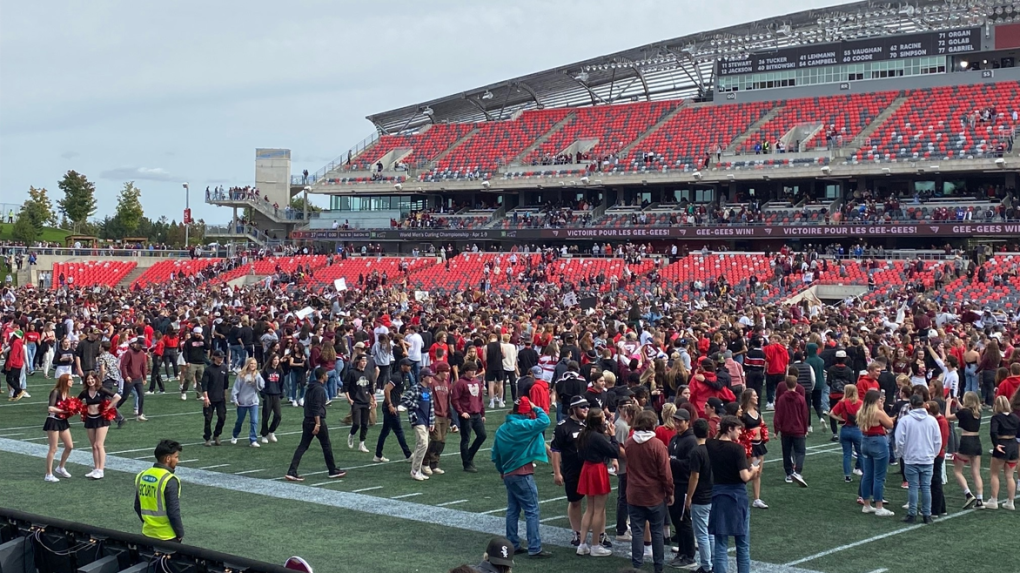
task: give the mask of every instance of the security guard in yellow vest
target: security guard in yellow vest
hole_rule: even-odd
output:
[[[183,541],[184,530],[180,512],[180,501],[181,482],[173,473],[178,463],[182,445],[176,441],[161,440],[154,450],[156,461],[153,467],[138,474],[135,480],[136,489],[135,510],[142,522],[142,535],[165,541]]]

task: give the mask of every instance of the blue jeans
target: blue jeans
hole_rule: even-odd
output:
[[[258,437],[257,430],[259,411],[259,406],[237,406],[237,417],[231,437],[237,439],[240,433],[246,416],[248,417],[250,429],[249,430],[249,441],[253,443],[257,441]]]
[[[977,363],[973,364],[969,364],[965,366],[964,374],[965,382],[965,392],[973,392],[977,393],[979,391],[979,387],[977,371]]]
[[[839,439],[842,447],[843,457],[843,470],[844,476],[851,476],[852,451],[856,450],[858,456],[856,467],[861,468],[862,461],[861,459],[862,433],[859,427],[855,426],[843,426],[840,431]]]
[[[883,501],[885,483],[889,457],[888,439],[884,436],[865,436],[862,443],[863,465],[863,478],[861,484],[861,495],[865,501],[873,500],[877,503]]]
[[[700,567],[706,571],[712,570],[712,548],[714,544],[714,536],[708,533],[708,523],[711,510],[711,503],[704,505],[691,504],[691,514],[694,532],[698,545],[698,559]]]
[[[736,555],[737,569],[738,573],[750,573],[750,537],[749,533],[750,523],[750,512],[747,512],[747,527],[748,535],[733,536],[736,550]],[[729,536],[724,536],[718,535],[714,537],[713,562],[713,573],[727,573],[728,569],[728,546]]]
[[[326,387],[327,395],[329,400],[333,400],[337,396],[338,388],[338,376],[335,369],[329,371],[327,376]]]
[[[921,500],[921,515],[926,517],[931,515],[932,496],[931,495],[931,484],[933,476],[933,464],[904,464],[904,474],[908,484],[908,515],[913,516],[917,514],[918,506],[918,491],[920,488]]]
[[[644,547],[644,533],[645,523],[648,522],[652,545],[653,563],[655,572],[663,572],[665,558],[664,550],[663,527],[667,512],[666,505],[663,503],[655,507],[647,507],[632,505],[628,505],[631,526],[632,540],[632,554],[631,559],[634,569],[640,569],[643,563]],[[598,543],[597,535],[593,542]]]
[[[304,397],[306,386],[304,378],[304,372],[291,371],[288,376],[288,389],[287,393],[288,397],[291,401],[296,401]]]
[[[516,549],[520,547],[520,541],[518,532],[519,514],[523,510],[525,516],[528,547],[528,554],[538,554],[542,549],[540,534],[538,495],[537,487],[532,475],[505,475],[504,482],[507,492],[508,504],[506,516],[506,536]]]
[[[230,361],[230,365],[231,369],[239,369],[243,367],[247,359],[247,354],[244,345],[229,345]]]
[[[38,348],[36,343],[29,343],[25,345],[27,357],[25,365],[27,369],[27,373],[30,375],[34,373],[36,353]]]

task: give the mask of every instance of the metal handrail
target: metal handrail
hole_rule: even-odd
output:
[[[351,148],[346,154],[342,155],[314,173],[309,175],[306,180],[303,175],[292,175],[291,181],[292,185],[312,184],[320,180],[328,173],[337,167],[346,164],[346,162],[359,154],[379,140],[380,134],[376,131]]]
[[[242,203],[257,209],[264,214],[283,221],[296,220],[304,220],[304,212],[291,207],[290,213],[294,216],[288,216],[287,206],[279,207],[279,213],[275,207],[271,204],[261,198],[253,199],[241,194],[235,196],[228,191],[221,194],[217,192],[210,191],[206,195],[205,199],[207,204],[214,204],[227,202]]]

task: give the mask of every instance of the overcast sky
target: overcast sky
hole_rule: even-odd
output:
[[[26,2],[22,0],[0,0],[0,203],[23,203],[30,185],[47,187],[58,198],[57,182],[68,169],[78,170],[97,184],[100,216],[114,212],[117,193],[128,179],[140,186],[146,215],[180,219],[185,204],[181,183],[189,181],[194,192],[208,185],[242,185],[253,183],[255,147],[291,148],[294,174],[316,171],[374,131],[365,116],[560,65],[656,41],[836,3],[832,1],[723,0],[717,3],[689,0],[643,0],[636,2],[585,0],[494,2],[391,0],[387,2],[306,1],[180,1],[160,3],[112,0]],[[200,194],[193,192],[192,213],[211,222],[226,222],[230,210],[202,205]]]

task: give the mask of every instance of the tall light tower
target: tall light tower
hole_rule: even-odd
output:
[[[190,191],[189,184],[186,182],[182,184],[186,194],[185,225],[185,250],[187,250],[189,246],[190,230]]]

